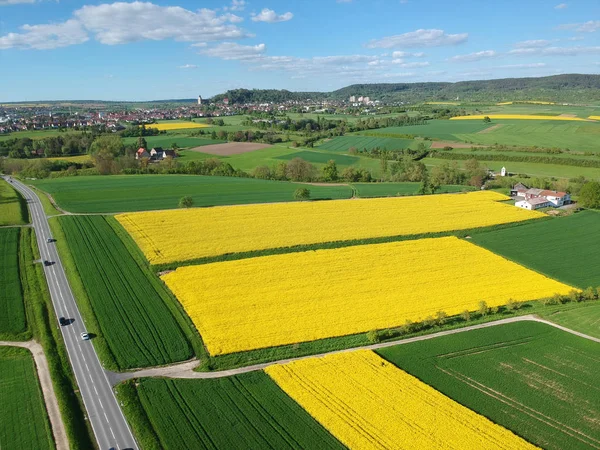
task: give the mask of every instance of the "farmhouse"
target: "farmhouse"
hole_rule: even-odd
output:
[[[515,196],[517,200],[514,206],[530,210],[534,210],[546,207],[558,207],[572,203],[571,202],[570,194],[564,192],[560,192],[549,190],[531,188],[531,189],[521,183],[519,183],[511,189],[511,196]]]
[[[175,150],[169,149],[171,150],[165,150],[161,147],[151,148],[150,152],[142,148],[138,149],[135,157],[137,160],[146,159],[150,159],[150,161],[160,161],[170,157],[171,158],[176,158],[177,154]]]
[[[150,155],[145,148],[139,148],[136,153],[135,158],[137,160],[146,159],[150,158]]]

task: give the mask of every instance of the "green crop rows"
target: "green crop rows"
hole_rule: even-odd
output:
[[[459,121],[443,120],[431,120],[425,125],[416,125],[384,128],[373,130],[369,130],[369,134],[373,134],[386,136],[399,135],[411,135],[427,137],[444,140],[459,140],[456,135],[463,134],[477,133],[493,125],[474,120]]]
[[[421,187],[421,183],[401,182],[403,183],[356,183],[351,185],[356,189],[356,193],[358,197],[380,197],[393,196],[414,195],[418,194]],[[474,188],[469,186],[455,185],[442,185],[436,193],[448,193],[468,191],[474,190]]]
[[[236,376],[209,380],[187,380],[143,379],[139,381],[138,392],[141,403],[160,442],[160,447],[168,450],[193,448],[198,449],[288,449],[315,449],[342,448],[344,447],[305,411],[289,397],[263,372],[252,372]]]
[[[39,450],[55,448],[50,425],[45,409],[43,396],[38,382],[37,375],[33,359],[29,351],[19,348],[0,347],[0,448],[10,450]]]
[[[473,242],[492,251],[565,283],[582,288],[600,286],[600,232],[600,212],[586,211],[569,216],[506,229],[472,235]]]
[[[319,146],[319,149],[335,152],[347,152],[352,147],[359,151],[364,149],[369,150],[376,148],[388,150],[399,150],[409,148],[415,148],[418,144],[416,141],[408,139],[392,138],[382,138],[362,136],[343,136],[339,137],[336,137],[326,142]]]
[[[119,369],[125,369],[166,364],[187,359],[193,355],[190,345],[165,302],[171,301],[162,285],[151,282],[152,273],[138,264],[107,221],[115,219],[99,216],[60,216],[58,220],[63,230],[76,270],[82,282],[99,329],[87,329],[92,333],[99,333],[106,343],[109,351]],[[105,360],[111,356],[104,355]]]
[[[24,332],[27,328],[25,310],[19,273],[18,252],[18,247],[20,228],[4,228],[0,230],[0,336],[13,335]]]
[[[23,198],[13,188],[10,184],[2,179],[0,179],[0,226],[26,224],[29,220],[27,206]]]
[[[226,141],[218,140],[205,139],[194,137],[190,137],[184,134],[172,134],[174,135],[166,134],[168,135],[146,136],[145,139],[149,150],[154,147],[161,147],[170,149],[175,144],[181,148],[191,148],[208,145],[224,143]],[[123,139],[124,144],[131,144],[136,143],[138,138],[133,137]]]
[[[600,338],[600,304],[595,302],[590,304],[585,304],[578,308],[548,312],[547,313],[541,312],[540,315],[545,318],[568,328],[573,329],[588,335]]]
[[[437,339],[392,347],[377,351],[385,358],[460,403],[518,434],[538,446],[549,450],[598,448],[600,444],[600,373],[599,344],[539,323],[521,322],[462,333]]]
[[[294,191],[298,188],[307,186],[294,183],[230,177],[174,175],[134,175],[136,176],[84,177],[71,177],[34,181],[34,185],[51,194],[60,207],[69,211],[90,213],[103,212],[107,213],[178,208],[179,199],[184,196],[192,196],[195,207],[270,202],[292,201]],[[350,198],[353,192],[349,186],[310,186],[311,198],[315,199],[340,198]]]

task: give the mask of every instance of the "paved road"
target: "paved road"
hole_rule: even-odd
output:
[[[137,443],[118,404],[111,386],[91,342],[81,340],[80,335],[86,329],[77,306],[56,248],[56,244],[46,242],[52,235],[41,203],[36,193],[24,184],[11,178],[13,186],[20,191],[28,203],[33,226],[35,230],[42,260],[54,261],[53,265],[45,266],[44,270],[57,318],[62,317],[75,320],[71,324],[61,328],[71,364],[87,411],[88,419],[92,426],[100,450],[115,449],[138,449]]]
[[[211,379],[231,376],[254,371],[262,370],[271,365],[278,364],[284,364],[295,361],[310,358],[321,357],[333,354],[355,351],[360,349],[365,350],[374,350],[421,341],[428,340],[450,335],[517,322],[528,321],[540,322],[578,336],[585,339],[600,343],[600,338],[593,337],[570,329],[533,315],[524,315],[450,330],[399,340],[379,343],[358,347],[345,349],[319,354],[291,358],[227,370],[208,372],[197,372],[193,370],[199,365],[199,361],[195,360],[163,367],[145,369],[133,372],[117,373],[108,373],[109,377],[114,384],[121,382],[128,379],[146,377],[159,377],[193,379]]]

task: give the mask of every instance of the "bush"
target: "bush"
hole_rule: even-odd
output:
[[[367,338],[368,342],[372,343],[372,344],[380,342],[380,338],[378,333],[377,330],[372,330],[367,333]]]
[[[294,195],[294,199],[297,200],[306,200],[310,199],[310,190],[306,188],[299,188],[295,190]]]
[[[193,206],[193,200],[191,196],[184,196],[186,197],[182,197],[179,202],[179,207],[182,208],[189,208]]]

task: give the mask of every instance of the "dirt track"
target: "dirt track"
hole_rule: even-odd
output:
[[[195,360],[159,368],[153,368],[127,373],[107,373],[111,381],[115,384],[128,379],[144,377],[160,377],[190,379],[209,379],[220,378],[260,370],[275,364],[284,364],[294,361],[325,356],[331,354],[348,352],[360,349],[375,350],[388,347],[412,343],[479,329],[487,328],[505,324],[526,321],[533,321],[546,324],[594,342],[600,343],[600,339],[575,331],[533,315],[525,315],[466,327],[395,341],[386,342],[365,346],[334,351],[326,353],[286,359],[228,370],[209,372],[197,372],[193,370],[199,365],[199,361]]]
[[[47,412],[48,414],[57,450],[69,450],[69,444],[51,379],[47,360],[40,344],[32,340],[24,342],[0,341],[0,346],[5,346],[18,347],[27,349],[32,353],[35,362]]]
[[[504,124],[497,124],[495,125],[478,132],[477,134],[486,134],[494,131],[504,126],[502,125]]]

